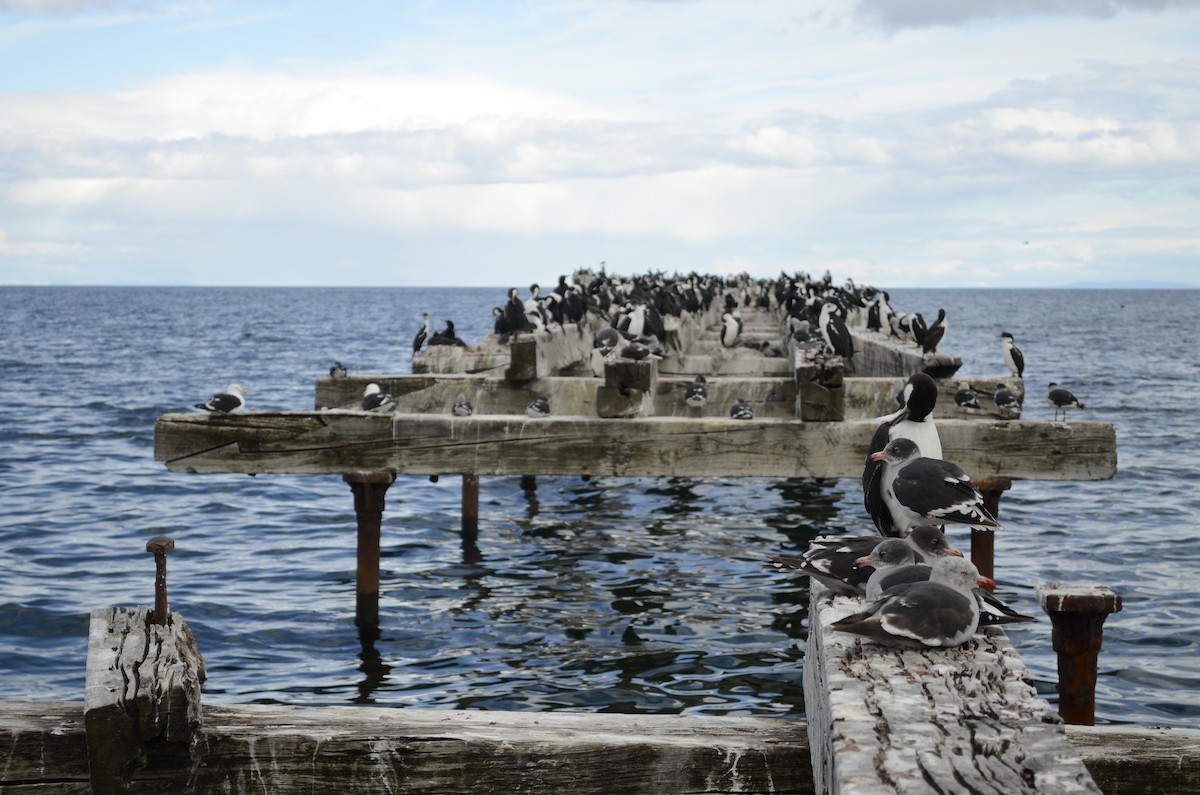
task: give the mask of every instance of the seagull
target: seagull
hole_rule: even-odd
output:
[[[1012,334],[1008,332],[1002,332],[1001,337],[1002,356],[1006,365],[1015,377],[1023,377],[1024,363],[1024,359],[1021,352],[1014,344],[1014,338]]]
[[[1017,416],[1021,410],[1021,406],[1006,384],[998,384],[994,396],[994,403],[999,413],[1004,417],[1008,417]]]
[[[862,612],[847,616],[833,623],[833,629],[873,638],[886,644],[908,648],[938,647],[956,647],[966,642],[976,631],[980,622],[980,607],[974,592],[976,586],[994,589],[995,583],[990,578],[982,577],[970,560],[947,556],[934,561],[928,581],[896,585]]]
[[[978,401],[977,393],[971,387],[969,382],[964,381],[959,383],[954,399],[957,406],[963,410],[964,419],[966,419],[969,411],[974,411],[981,410],[981,406]]]
[[[787,573],[796,571],[816,578],[836,593],[861,596],[875,568],[863,563],[862,558],[872,552],[883,540],[877,535],[865,536],[824,536],[814,539],[801,557],[778,556],[767,560],[766,564],[777,571]],[[913,529],[906,539],[894,539],[909,546],[915,562],[921,563],[946,554],[962,557],[962,552],[948,544],[940,528],[933,525],[924,525]]]
[[[466,399],[465,394],[460,392],[453,404],[451,410],[452,415],[459,417],[467,417],[474,414],[474,408],[470,402]]]
[[[414,354],[418,353],[430,335],[430,324],[429,315],[426,311],[422,313],[423,323],[422,328],[418,331],[413,340],[412,350]]]
[[[527,405],[525,411],[526,415],[533,418],[542,418],[549,417],[551,412],[549,402],[547,397],[543,395],[539,395]]]
[[[1069,391],[1063,388],[1059,387],[1057,383],[1051,382],[1048,387],[1047,400],[1055,410],[1055,421],[1057,421],[1059,412],[1062,412],[1064,423],[1066,420],[1068,410],[1074,408],[1086,408],[1086,405],[1082,403]]]
[[[879,598],[883,591],[902,582],[913,582],[928,579],[931,560],[948,555],[963,557],[963,552],[948,543],[942,530],[935,525],[920,525],[912,530],[906,538],[887,538],[879,542],[868,555],[859,558],[856,562],[859,566],[872,566],[875,570],[865,587],[865,596],[869,602]]]
[[[684,401],[687,406],[698,409],[704,407],[708,401],[708,394],[706,377],[702,374],[698,374],[685,390]]]
[[[892,414],[883,417],[869,445],[862,475],[864,506],[882,536],[901,536],[906,526],[900,516],[898,507],[891,504],[882,482],[884,465],[872,456],[883,450],[890,441],[900,438],[910,439],[931,458],[942,458],[942,450],[939,434],[931,415],[936,404],[938,389],[936,382],[927,373],[919,372],[911,376],[899,396],[901,408]]]
[[[248,395],[248,391],[238,384],[234,383],[229,385],[224,393],[214,394],[207,402],[195,404],[195,408],[202,409],[214,414],[229,414],[241,411],[245,405],[244,396]]]
[[[344,365],[339,361],[335,361],[329,372],[329,377],[333,379],[347,378],[347,371]]]
[[[393,396],[382,391],[379,385],[375,383],[368,383],[364,390],[361,406],[364,411],[380,413],[384,413],[392,410],[396,405]]]
[[[738,397],[730,410],[730,418],[738,420],[749,420],[754,419],[754,411],[748,402]]]
[[[883,492],[902,533],[912,527],[929,522],[966,524],[981,530],[994,530],[1002,527],[984,506],[982,494],[974,487],[969,476],[956,465],[943,459],[923,456],[917,445],[911,439],[899,438],[889,442],[883,450],[872,455],[872,460],[884,462],[882,481]]]

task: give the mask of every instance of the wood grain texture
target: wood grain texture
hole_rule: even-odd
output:
[[[149,622],[149,609],[143,606],[131,609],[107,608],[92,611],[89,637],[84,716],[93,788],[98,792],[120,792],[134,771],[147,765],[147,749],[153,744],[178,746],[186,753],[193,752],[199,739],[201,719],[200,688],[206,676],[204,663],[189,628],[179,613],[172,613],[169,624],[160,625]]]
[[[1078,754],[1071,749],[1062,721],[1036,693],[1032,677],[1002,631],[992,627],[958,648],[943,650],[897,650],[855,635],[830,629],[831,623],[862,608],[862,598],[832,595],[818,583],[811,584],[810,630],[805,665],[805,695],[816,790],[831,795],[907,793],[992,793],[1002,795],[1025,793],[1101,793]]]
[[[161,416],[155,426],[155,458],[173,471],[319,474],[390,469],[405,474],[680,476],[859,477],[875,422],[808,423],[772,418],[738,421],[723,417],[653,417],[622,419],[571,416],[537,419],[508,415],[478,415],[464,419],[445,415],[375,415],[359,411],[265,412],[232,415],[172,414]],[[1117,463],[1114,426],[1102,423],[1036,423],[945,420],[939,423],[944,455],[975,477],[1004,477],[1053,480],[1092,480],[1112,477]]]

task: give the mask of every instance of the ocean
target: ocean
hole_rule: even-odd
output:
[[[89,611],[99,607],[153,604],[154,565],[145,540],[167,534],[177,542],[169,561],[170,605],[188,620],[208,665],[206,702],[801,717],[807,581],[764,570],[762,559],[803,549],[816,534],[869,531],[857,480],[538,478],[536,491],[523,491],[519,477],[481,478],[478,547],[466,552],[460,537],[460,477],[401,477],[388,492],[383,524],[379,639],[365,645],[354,622],[355,524],[351,491],[337,476],[191,475],[170,472],[153,460],[154,422],[161,414],[184,411],[235,381],[248,389],[251,410],[311,410],[314,384],[337,359],[360,373],[407,373],[422,310],[440,327],[449,318],[470,344],[484,337],[507,288],[205,288],[4,286],[0,299],[0,699],[83,699]],[[1046,698],[1054,703],[1057,676],[1048,620],[1036,603],[1036,586],[1048,582],[1111,587],[1125,603],[1105,624],[1096,706],[1097,722],[1200,727],[1200,507],[1195,425],[1200,418],[1200,346],[1195,345],[1200,290],[891,290],[893,307],[931,317],[943,306],[950,321],[943,349],[963,358],[963,375],[1001,376],[999,333],[1010,330],[1027,358],[1025,420],[1051,420],[1045,384],[1057,380],[1089,406],[1071,419],[1113,422],[1118,434],[1118,473],[1111,481],[1017,483],[1003,495],[996,558],[998,593],[1014,607],[1041,620],[1008,631]]]

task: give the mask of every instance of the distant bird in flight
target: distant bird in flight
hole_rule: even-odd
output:
[[[228,414],[241,411],[245,405],[244,397],[249,393],[237,383],[228,385],[226,392],[214,394],[207,402],[195,404],[195,408],[201,409],[214,414]]]

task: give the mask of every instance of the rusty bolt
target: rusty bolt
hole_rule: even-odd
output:
[[[155,604],[152,618],[152,622],[159,625],[167,625],[169,618],[169,611],[167,597],[166,566],[166,555],[174,549],[175,544],[172,538],[164,536],[158,536],[149,540],[146,545],[146,550],[154,555],[156,566],[155,593]]]

